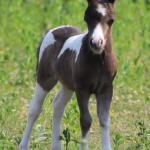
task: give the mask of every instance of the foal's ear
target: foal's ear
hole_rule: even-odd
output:
[[[89,4],[90,3],[93,2],[105,3],[109,2],[107,3],[114,3],[116,1],[114,0],[87,0]]]
[[[116,1],[114,0],[108,0],[108,2],[113,3]]]
[[[89,4],[90,3],[93,2],[105,3],[109,2],[107,3],[114,3],[116,1],[114,0],[87,0]]]
[[[95,3],[100,0],[88,0],[86,1],[90,4],[91,3]]]
[[[100,3],[114,3],[116,1],[114,0],[96,0]]]
[[[87,0],[88,2],[89,3],[90,3],[94,0]]]

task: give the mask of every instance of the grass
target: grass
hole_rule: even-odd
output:
[[[11,1],[0,0],[0,112],[0,150],[16,150],[21,139],[23,130],[25,126],[29,101],[30,101],[33,92],[35,81],[36,48],[43,33],[47,30],[54,27],[65,24],[70,24],[79,27],[82,31],[86,31],[86,26],[83,20],[84,11],[86,7],[86,0],[78,0],[74,1],[66,0],[29,0],[15,0]],[[110,114],[111,116],[111,142],[114,150],[150,150],[150,95],[150,83],[149,79],[150,75],[150,18],[150,0],[124,0],[116,2],[116,21],[113,28],[114,49],[117,56],[118,64],[118,74],[114,84],[115,87],[113,100]],[[31,150],[47,150],[51,142],[52,107],[52,97],[58,92],[59,84],[49,95],[43,106],[43,111],[34,128],[31,139]],[[74,96],[64,114],[62,129],[62,145],[64,150],[67,140],[69,150],[74,150],[78,149],[78,143],[80,138],[79,115],[79,111],[76,103],[76,99]],[[95,99],[91,96],[90,104],[90,108],[93,118],[93,122],[90,134],[90,150],[98,150],[100,143],[100,132],[96,112]]]

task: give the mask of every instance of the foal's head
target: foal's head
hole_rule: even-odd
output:
[[[88,2],[88,6],[86,10],[84,19],[86,22],[88,27],[89,35],[89,44],[91,49],[94,53],[101,54],[105,48],[107,41],[110,37],[111,33],[111,27],[113,23],[115,18],[114,15],[114,1],[116,0],[87,0]]]

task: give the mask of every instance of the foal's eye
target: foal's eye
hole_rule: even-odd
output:
[[[107,24],[110,26],[113,24],[114,20],[115,19],[111,19],[109,20],[108,20]]]

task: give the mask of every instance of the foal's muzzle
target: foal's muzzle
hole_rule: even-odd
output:
[[[101,38],[100,40],[96,42],[91,38],[89,44],[90,42],[90,46],[95,52],[100,53],[102,53],[100,52],[104,49],[105,43]]]

